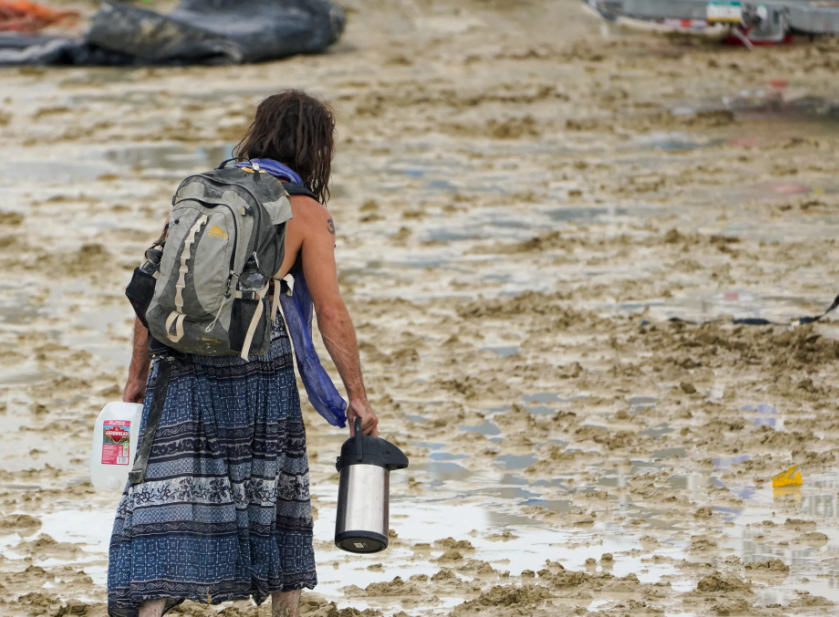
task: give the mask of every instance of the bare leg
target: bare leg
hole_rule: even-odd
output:
[[[165,599],[159,599],[157,600],[146,600],[141,606],[139,613],[139,617],[162,617],[164,606],[165,608]]]
[[[272,617],[299,617],[301,590],[272,593]]]

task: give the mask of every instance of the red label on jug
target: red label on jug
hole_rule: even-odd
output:
[[[130,441],[130,421],[120,420],[107,420],[103,422],[103,433],[102,464],[109,465],[129,465]]]

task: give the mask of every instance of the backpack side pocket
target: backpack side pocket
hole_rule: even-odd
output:
[[[236,297],[232,303],[229,333],[230,348],[244,359],[251,355],[260,355],[267,352],[266,340],[270,343],[270,328],[271,328],[269,303],[263,292],[261,296],[254,294],[250,298]]]
[[[146,318],[146,312],[154,294],[156,280],[154,276],[144,271],[141,266],[134,269],[131,280],[126,288],[125,293],[134,310],[136,315],[145,327],[148,328],[148,324]]]
[[[148,329],[148,324],[146,314],[154,294],[162,251],[163,244],[159,243],[146,251],[146,262],[134,269],[131,280],[125,290],[125,294],[142,324]]]

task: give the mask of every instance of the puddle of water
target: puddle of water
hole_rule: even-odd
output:
[[[413,445],[417,447],[422,448],[433,450],[438,450],[444,447],[447,444],[440,443],[418,442],[414,442]]]
[[[690,473],[688,474],[679,474],[670,476],[667,480],[668,486],[677,489],[687,489],[691,491],[706,489],[713,485],[713,481],[708,475],[697,473]]]
[[[558,403],[572,401],[581,397],[562,398],[557,392],[541,392],[543,393],[526,394],[522,395],[522,399],[524,408],[531,413],[537,415],[551,415],[556,413]]]
[[[741,407],[741,411],[748,411],[757,413],[757,417],[747,418],[746,419],[757,426],[767,426],[778,431],[783,430],[784,421],[777,410],[770,404],[766,403],[762,403],[757,405],[749,405]]]
[[[571,500],[555,500],[533,499],[529,499],[521,504],[523,505],[531,505],[540,506],[556,512],[565,513],[569,513],[573,511],[578,511],[579,509],[574,506]]]
[[[496,465],[507,470],[516,470],[525,469],[535,464],[538,459],[535,455],[524,455],[504,454],[496,457],[495,460]]]
[[[29,370],[24,367],[19,370],[4,370],[0,378],[0,388],[5,387],[25,385],[32,385],[48,381],[58,375],[55,371],[35,369]]]
[[[19,288],[7,288],[2,291],[7,292],[0,296],[0,322],[9,326],[21,326],[30,324],[38,317],[44,313],[44,308],[36,306],[30,303],[29,296],[24,291]]]
[[[559,394],[555,392],[539,392],[541,393],[526,394],[522,395],[522,398],[525,403],[547,403],[560,402],[567,399],[561,398]]]
[[[130,145],[117,149],[104,149],[86,148],[83,163],[73,158],[28,160],[20,161],[19,169],[11,180],[14,184],[29,185],[71,185],[94,181],[106,174],[130,175],[139,172],[147,176],[171,178],[181,178],[188,172],[204,171],[218,165],[221,161],[232,157],[233,144],[222,144],[197,147],[173,142],[153,145],[142,144]]]
[[[667,423],[663,423],[658,426],[646,429],[639,432],[640,435],[656,439],[660,439],[664,436],[674,431]]]
[[[124,169],[146,171],[165,171],[167,176],[181,176],[192,171],[205,170],[215,167],[222,161],[231,158],[235,144],[228,144],[196,147],[182,144],[138,145],[109,150],[104,154],[104,158]]]
[[[736,465],[751,459],[753,455],[745,454],[729,457],[715,458],[711,459],[715,470],[728,469]]]
[[[682,459],[687,458],[688,454],[686,449],[682,447],[675,447],[671,448],[666,448],[652,451],[651,456],[652,459],[669,459],[673,458]]]
[[[454,454],[447,452],[433,452],[426,457],[434,461],[439,461],[456,460],[465,459],[469,457],[467,455],[459,454]]]
[[[641,558],[623,554],[641,546],[638,537],[609,534],[603,528],[584,531],[551,529],[529,521],[522,517],[512,516],[494,508],[491,503],[457,503],[458,516],[451,516],[452,503],[418,503],[412,500],[391,501],[392,525],[399,535],[399,544],[389,549],[388,558],[400,563],[399,575],[404,579],[414,574],[434,574],[439,568],[427,560],[402,561],[413,554],[411,544],[419,542],[431,543],[442,538],[468,539],[475,548],[474,558],[488,562],[499,571],[509,571],[513,576],[542,564],[548,559],[562,563],[567,569],[582,570],[588,558],[599,559],[604,552],[616,554],[612,572],[616,577],[635,572],[642,582],[656,582],[663,577],[677,574],[673,565],[642,563]],[[394,572],[372,572],[365,570],[368,563],[382,563],[382,555],[353,556],[352,562],[340,562],[345,555],[336,550],[322,552],[318,558],[328,563],[337,557],[339,565],[319,586],[319,592],[340,603],[343,599],[340,589],[349,583],[364,587],[370,583],[391,580]],[[315,534],[317,538],[330,541],[334,522],[334,508],[325,508],[324,516],[316,523]],[[510,530],[515,537],[505,542],[494,542],[488,536]],[[568,502],[558,501],[548,503],[559,511],[569,507]],[[675,554],[678,548],[661,547],[661,554]],[[458,604],[462,597],[452,598]]]
[[[645,410],[654,408],[658,402],[658,398],[646,395],[639,395],[635,396],[628,397],[628,402],[630,409],[630,413],[637,413]]]
[[[641,550],[640,538],[648,528],[674,529],[663,513],[633,504],[624,494],[612,500],[629,521],[640,519],[646,524],[636,530],[613,523],[596,523],[590,528],[549,528],[539,521],[516,514],[514,506],[537,506],[561,513],[573,513],[579,508],[570,500],[541,496],[537,488],[542,482],[529,483],[522,477],[508,473],[485,477],[444,460],[416,466],[442,484],[465,481],[474,490],[447,498],[443,492],[435,491],[442,499],[427,502],[396,494],[391,503],[392,527],[400,536],[387,553],[367,556],[349,555],[332,547],[337,489],[333,484],[312,487],[322,505],[315,527],[316,540],[325,544],[316,551],[321,581],[318,592],[339,605],[363,609],[369,601],[345,597],[342,589],[350,584],[363,588],[371,583],[389,581],[395,576],[393,569],[370,571],[366,566],[387,561],[400,564],[398,573],[404,580],[415,574],[433,575],[440,567],[430,559],[413,559],[415,542],[432,544],[432,558],[443,549],[433,545],[440,538],[469,539],[476,551],[466,556],[489,562],[495,569],[517,575],[550,559],[571,570],[585,570],[587,558],[598,560],[606,551],[616,556],[610,571],[615,577],[635,573],[643,583],[655,583],[666,577],[673,587],[690,591],[696,584],[668,562],[654,563],[648,550]],[[746,562],[778,557],[794,569],[784,582],[755,587],[761,605],[790,602],[802,576],[811,579],[804,588],[814,594],[830,598],[839,580],[839,567],[825,568],[826,560],[839,549],[839,532],[829,532],[829,543],[822,547],[770,544],[760,541],[762,521],[775,519],[781,525],[787,514],[775,516],[774,494],[767,488],[745,494],[744,506],[716,509],[730,525],[721,527],[721,548],[732,548]],[[44,516],[41,531],[61,542],[84,543],[87,555],[77,562],[100,585],[105,585],[106,571],[100,561],[105,557],[114,512],[110,509],[87,511],[61,511]],[[818,520],[839,518],[839,473],[809,477],[796,502],[801,514]],[[601,470],[600,485],[626,486],[628,477],[658,471],[659,465],[636,459],[623,467]],[[670,476],[666,482],[672,487],[700,491],[722,484],[710,475],[700,473]],[[688,540],[672,539],[655,549],[653,554],[679,561],[685,558]],[[16,534],[0,537],[0,546],[8,558],[21,537]],[[449,608],[463,601],[458,591],[441,599],[440,608]],[[747,459],[746,455],[713,461],[716,470]],[[497,458],[514,468],[523,457],[504,455]],[[506,542],[493,541],[491,535],[510,531],[512,535]],[[419,442],[437,454],[445,454],[438,443]],[[585,485],[574,490],[590,490]]]
[[[95,297],[81,303],[73,298],[78,292],[78,281],[71,279],[63,282],[57,280],[50,288],[50,297],[46,304],[55,307],[76,305],[79,309],[62,315],[69,320],[69,324],[58,331],[48,333],[70,348],[83,349],[104,360],[113,368],[119,368],[127,365],[131,355],[130,343],[114,342],[114,333],[123,333],[127,336],[132,331],[125,325],[133,320],[133,311],[122,296],[103,296]]]
[[[84,160],[63,159],[59,160],[18,160],[15,173],[6,176],[3,181],[13,185],[33,186],[58,185],[65,186],[94,181],[102,175],[116,172],[115,168],[106,161],[98,160],[93,156]]]
[[[633,138],[630,145],[619,148],[619,150],[643,150],[673,152],[685,152],[697,149],[714,147],[727,141],[721,138],[711,139],[697,139],[697,135],[681,132],[666,132],[654,131],[647,135],[641,135]],[[678,110],[674,110],[675,115],[679,115]]]
[[[500,435],[501,431],[498,426],[489,420],[485,420],[479,425],[461,425],[460,430],[479,433],[485,436],[493,436]]]
[[[498,486],[490,487],[478,488],[470,492],[471,495],[480,496],[491,496],[506,500],[514,500],[522,504],[526,504],[541,496],[540,494],[526,489],[519,486]]]
[[[519,354],[520,350],[519,346],[488,346],[479,348],[482,350],[495,352],[498,356],[504,358]]]
[[[475,474],[468,469],[454,462],[442,461],[428,461],[415,464],[412,464],[412,468],[418,470],[423,470],[432,476],[431,485],[437,488],[447,482],[473,479]]]
[[[839,551],[839,533],[833,524],[824,526],[820,522],[834,522],[839,516],[839,474],[832,472],[827,474],[817,474],[807,478],[804,485],[779,495],[768,486],[751,492],[743,508],[725,508],[724,517],[730,524],[722,527],[720,547],[733,549],[746,563],[778,558],[790,567],[790,571],[783,581],[772,580],[770,584],[761,584],[757,576],[758,605],[786,604],[797,597],[797,592],[802,590],[839,602],[839,569],[833,556]],[[762,541],[764,537],[787,531],[783,525],[786,519],[798,517],[815,521],[818,530],[828,535],[828,543],[822,546],[813,546],[799,542],[782,543]],[[786,507],[783,514],[777,512],[776,499],[784,499],[786,504],[795,503],[797,511],[790,512]],[[763,521],[773,521],[776,527],[764,527]]]

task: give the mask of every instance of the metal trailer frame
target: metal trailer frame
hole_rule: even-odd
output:
[[[767,41],[779,41],[789,34],[839,34],[839,0],[609,0],[583,0],[607,21],[616,21],[623,17],[643,21],[660,23],[665,21],[704,22],[708,25],[725,24],[731,25],[733,33],[742,35],[747,30],[749,39]]]
[[[791,0],[784,3],[789,12],[791,29],[806,34],[832,34],[839,33],[839,2],[832,2],[797,0]]]

